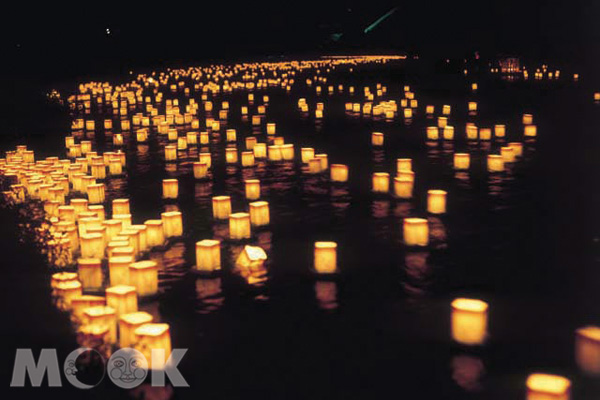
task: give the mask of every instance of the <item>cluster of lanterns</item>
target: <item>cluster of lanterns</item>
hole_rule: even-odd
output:
[[[254,231],[270,224],[271,214],[260,182],[251,173],[258,163],[300,162],[304,173],[327,175],[332,183],[346,183],[349,178],[348,165],[336,163],[330,164],[328,155],[310,147],[301,147],[286,141],[276,123],[266,120],[271,98],[265,94],[259,99],[255,92],[267,88],[278,88],[289,94],[295,86],[303,83],[317,94],[349,93],[362,92],[355,86],[333,85],[326,75],[340,66],[350,70],[364,63],[385,63],[402,58],[392,56],[334,57],[310,61],[220,65],[139,75],[131,82],[118,86],[97,82],[79,85],[79,93],[68,98],[69,106],[79,116],[72,121],[73,133],[65,138],[67,158],[50,157],[36,161],[34,152],[21,145],[0,160],[0,175],[11,190],[3,192],[6,199],[16,203],[39,200],[46,214],[46,227],[53,238],[47,243],[49,260],[54,266],[69,268],[76,264],[76,272],[60,272],[53,275],[51,284],[60,307],[71,312],[81,335],[124,347],[133,346],[145,353],[154,348],[171,349],[169,324],[156,323],[154,315],[138,310],[138,302],[159,294],[158,265],[146,257],[150,249],[163,247],[169,239],[184,236],[182,212],[175,206],[140,224],[132,224],[132,213],[128,198],[106,199],[106,181],[127,174],[126,148],[130,142],[145,145],[150,141],[158,140],[166,171],[173,171],[181,161],[191,162],[194,180],[213,180],[213,161],[217,156],[207,145],[220,142],[224,144],[223,164],[245,169],[242,191],[245,203],[242,209],[233,210],[231,195],[217,195],[210,198],[214,224],[226,223],[229,241],[243,245],[234,262],[236,270],[250,282],[260,282],[268,255],[262,247],[250,244]],[[392,99],[386,86],[379,83],[373,88],[362,87],[363,101],[348,102],[344,105],[347,116],[367,115],[391,122],[401,115],[408,124],[419,114],[420,104],[411,86],[404,86],[400,100]],[[488,304],[478,299],[457,298],[451,304],[451,337],[464,346],[483,345],[488,335]],[[394,176],[380,170],[372,174],[372,192],[405,200],[412,200],[416,175],[411,158],[397,158]],[[524,114],[522,120],[524,142],[511,142],[500,147],[499,154],[487,154],[487,171],[499,174],[522,156],[524,144],[538,136],[532,114]],[[583,369],[600,375],[600,328],[588,327],[577,330],[577,361]],[[211,275],[223,269],[222,250],[223,238],[207,237],[195,242],[195,272]],[[425,117],[438,122],[426,128],[426,141],[452,141],[459,133],[452,123],[452,107],[445,103],[436,117],[435,105],[423,105]],[[568,393],[571,382],[562,377],[534,373],[527,381],[530,400]],[[407,247],[426,247],[430,242],[429,219],[412,215],[402,220],[403,241]],[[312,269],[321,276],[339,272],[336,241],[316,241]],[[470,121],[463,130],[467,141],[504,143],[507,126],[478,127]],[[430,215],[444,215],[447,210],[447,191],[437,188],[427,190],[426,209]],[[306,116],[312,110],[316,122],[324,118],[327,109],[322,101],[312,105],[304,98],[298,98],[297,109]],[[167,202],[176,202],[180,196],[179,179],[162,179],[162,198]],[[232,113],[249,124],[253,134],[243,138],[243,149],[237,149],[241,139],[238,131],[230,126]],[[467,172],[471,167],[470,153],[455,152],[452,156],[453,169]],[[94,152],[93,138],[101,125],[113,151]],[[246,91],[243,104],[235,111],[228,100],[217,101],[220,95]],[[371,145],[376,148],[386,147],[386,133],[371,132]],[[91,116],[93,109],[101,106],[114,114],[100,123]],[[477,116],[479,104],[470,100],[466,107],[470,116]],[[301,74],[311,74],[303,82],[296,78]],[[471,83],[471,92],[479,90],[477,83]],[[258,135],[265,133],[265,140],[260,143]],[[325,282],[322,293],[330,293]]]

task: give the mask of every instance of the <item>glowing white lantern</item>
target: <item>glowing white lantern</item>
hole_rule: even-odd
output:
[[[314,267],[317,272],[323,274],[329,274],[337,272],[337,243],[324,241],[320,241],[314,243]]]

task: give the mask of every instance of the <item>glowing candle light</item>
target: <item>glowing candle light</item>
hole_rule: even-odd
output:
[[[260,198],[260,181],[257,179],[248,179],[250,180],[245,180],[245,195],[247,199],[251,200],[255,200]]]
[[[162,246],[165,240],[163,228],[163,224],[162,220],[148,220],[144,223],[147,228],[146,233],[146,238],[147,246],[151,248],[151,247]]]
[[[206,163],[197,162],[193,162],[193,170],[194,178],[197,179],[202,179],[207,177],[208,175],[208,167]]]
[[[134,286],[124,285],[115,285],[117,286],[112,286],[106,289],[106,302],[107,306],[114,308],[116,312],[117,316],[131,313],[137,311],[138,307],[136,288]]]
[[[84,314],[84,310],[91,307],[104,306],[106,301],[105,297],[89,295],[79,295],[81,296],[76,296],[71,299],[71,309],[78,322],[82,322]]]
[[[246,271],[255,272],[255,271],[260,272],[264,270],[264,263],[267,259],[267,255],[263,249],[257,246],[252,246],[246,245],[236,260],[236,266],[241,269]]]
[[[431,115],[435,112],[435,107],[432,105],[427,105],[426,108],[426,114]]]
[[[504,171],[504,160],[502,156],[500,155],[495,155],[491,154],[487,156],[487,161],[488,171],[491,172],[500,172]]]
[[[187,144],[192,145],[197,145],[198,141],[198,133],[196,132],[190,131],[192,132],[187,132],[186,135]]]
[[[506,133],[506,126],[501,124],[498,124],[494,126],[494,133],[496,137],[505,137]]]
[[[267,134],[272,135],[274,135],[276,132],[276,124],[274,123],[267,123]]]
[[[290,161],[294,159],[295,153],[294,149],[294,145],[290,143],[286,144],[282,144],[280,147],[282,158],[283,160]]]
[[[177,211],[171,211],[169,212],[165,212],[161,214],[161,218],[163,223],[163,227],[164,233],[166,238],[173,237],[178,237],[183,235],[183,231],[182,216],[181,212]]]
[[[211,153],[200,153],[199,156],[199,162],[201,163],[205,163],[209,169],[211,167],[212,163]]]
[[[240,212],[230,214],[229,219],[229,234],[230,238],[236,240],[245,239],[249,239],[251,236],[251,228],[250,215],[247,213]]]
[[[428,140],[435,140],[439,139],[439,132],[438,127],[433,126],[429,126],[426,131]]]
[[[537,129],[536,125],[526,125],[524,128],[524,136],[529,137],[533,137],[537,136]]]
[[[382,172],[373,173],[372,180],[372,184],[373,184],[372,188],[373,192],[380,193],[387,193],[389,190],[389,174]]]
[[[156,262],[148,260],[135,262],[129,266],[129,279],[130,285],[134,286],[139,296],[144,297],[155,295],[158,291],[158,266]]]
[[[130,210],[129,199],[114,199],[112,202],[112,213],[113,215],[126,214],[130,214]]]
[[[266,143],[256,143],[253,148],[253,150],[255,158],[259,159],[263,159],[267,157],[267,147]]]
[[[101,260],[98,258],[79,258],[78,261],[78,273],[80,281],[84,290],[96,290],[101,288],[103,284],[103,278]]]
[[[337,243],[328,241],[319,241],[314,243],[314,267],[315,271],[321,274],[331,274],[337,272]]]
[[[213,217],[216,219],[223,220],[228,219],[231,213],[231,200],[230,196],[216,196],[212,198]]]
[[[250,136],[245,138],[245,142],[247,150],[253,150],[254,147],[257,142],[257,141],[256,137]]]
[[[129,256],[114,256],[109,258],[109,274],[110,282],[111,286],[124,285],[129,285],[129,265],[133,262],[133,258]]]
[[[227,129],[226,132],[226,140],[229,142],[234,142],[237,140],[237,136],[236,131],[235,129]]]
[[[315,155],[315,159],[317,159],[320,161],[321,167],[321,171],[324,171],[328,169],[328,158],[327,154],[321,153],[322,154],[317,154]]]
[[[314,158],[315,153],[314,148],[301,148],[301,159],[303,163],[309,163],[310,160]]]
[[[82,295],[82,285],[79,281],[75,280],[71,280],[57,283],[55,289],[55,294],[58,299],[58,305],[61,310],[67,310],[71,308],[71,303],[72,299]]]
[[[526,383],[527,389],[527,400],[570,400],[570,395],[571,381],[563,376],[545,374],[535,373],[528,376]]]
[[[490,128],[480,128],[479,132],[479,136],[480,140],[486,140],[484,141],[491,140],[492,135],[491,130]]]
[[[196,242],[196,267],[197,271],[210,272],[216,271],[221,269],[221,252],[220,241],[207,239]]]
[[[407,246],[427,246],[429,242],[429,230],[428,223],[427,219],[419,218],[405,218],[403,222],[403,227],[404,241]]]
[[[454,127],[448,125],[443,128],[443,139],[448,140],[452,140],[454,137]]]
[[[442,214],[446,213],[446,200],[447,192],[443,190],[428,190],[427,207],[428,212],[434,214]]]
[[[467,345],[477,345],[481,344],[485,341],[487,334],[487,322],[488,304],[480,300],[461,298],[457,298],[452,303],[451,330],[452,338],[459,343]]]
[[[332,164],[330,170],[330,178],[332,182],[347,182],[348,178],[348,167],[347,165],[339,164]]]
[[[505,163],[514,162],[516,158],[515,153],[513,147],[507,146],[505,147],[501,147],[501,155]]]
[[[165,179],[162,181],[163,193],[163,198],[166,199],[177,199],[179,193],[178,190],[178,180],[176,179]]]
[[[238,153],[237,148],[226,148],[225,151],[225,155],[226,163],[230,164],[234,164],[238,162]]]
[[[373,132],[372,135],[372,139],[371,141],[373,146],[383,146],[384,142],[384,137],[383,133],[379,132]]]
[[[478,127],[471,123],[467,123],[466,127],[466,131],[467,139],[470,140],[477,140],[478,136]]]
[[[165,148],[165,161],[170,162],[176,161],[177,159],[177,147],[174,145],[166,145]]]
[[[148,362],[149,368],[159,370],[164,369],[166,364],[165,364],[171,353],[171,341],[169,328],[169,324],[150,323],[142,325],[134,330],[135,340],[135,348],[142,353]],[[164,350],[164,358],[152,357],[153,350]]]

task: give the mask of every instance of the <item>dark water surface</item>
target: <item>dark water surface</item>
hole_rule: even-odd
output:
[[[573,399],[599,399],[600,379],[584,376],[574,361],[574,331],[581,326],[600,323],[600,301],[598,156],[600,149],[600,112],[584,79],[573,83],[566,75],[558,81],[507,82],[488,76],[479,78],[421,72],[399,65],[332,75],[331,84],[354,84],[360,94],[363,85],[387,84],[389,97],[399,101],[404,83],[415,89],[420,111],[409,126],[401,118],[392,123],[344,114],[344,103],[350,99],[348,94],[321,95],[295,88],[290,96],[277,88],[256,92],[258,105],[263,93],[271,96],[266,121],[277,123],[277,132],[296,147],[297,161],[277,164],[260,161],[255,169],[224,165],[224,129],[237,128],[238,148],[244,148],[243,137],[253,134],[250,123],[239,118],[239,107],[246,104],[246,92],[215,96],[215,111],[223,99],[230,101],[230,120],[210,145],[214,164],[211,181],[194,181],[191,168],[199,150],[188,150],[189,157],[166,169],[162,150],[166,137],[151,135],[149,143],[137,145],[131,136],[127,144],[127,175],[107,180],[107,199],[129,197],[134,223],[140,223],[176,206],[183,212],[185,236],[166,251],[149,255],[160,263],[160,298],[140,306],[170,325],[173,347],[189,349],[179,368],[191,387],[174,389],[176,398],[238,399],[243,397],[268,399],[304,398],[525,399],[525,379],[529,373],[540,371],[565,375],[573,381]],[[2,387],[7,389],[16,347],[58,348],[60,361],[77,345],[68,317],[51,306],[48,269],[29,244],[18,244],[14,214],[3,209],[0,237],[3,257],[3,365],[8,369]],[[267,278],[259,284],[250,284],[231,269],[241,245],[223,240],[223,275],[204,280],[188,272],[195,261],[194,243],[204,238],[227,238],[228,225],[212,221],[211,196],[231,194],[234,212],[245,208],[243,180],[256,176],[271,213],[271,226],[253,232],[252,242],[268,251]],[[482,128],[505,122],[508,142],[522,139],[521,116],[531,112],[538,127],[538,138],[524,146],[524,157],[498,176],[486,173],[486,153],[498,153],[501,142],[470,144],[463,139],[465,122],[472,121]],[[24,139],[5,138],[4,151],[22,143],[37,151],[35,156],[64,155],[64,136],[70,132],[69,112],[32,99],[34,119],[19,124],[30,136]],[[489,303],[489,340],[479,348],[467,348],[454,343],[450,336],[450,301],[459,296],[481,298]],[[426,216],[427,189],[448,190],[448,214],[428,217],[434,238],[428,248],[409,251],[402,243],[402,218],[409,216]],[[415,196],[410,202],[370,193],[372,171],[395,172],[395,159],[411,157],[416,175]],[[311,147],[329,155],[329,162],[349,165],[349,184],[332,185],[326,176],[307,175],[299,160],[300,147]],[[77,398],[128,398],[132,393],[119,391],[108,380],[88,393],[69,388],[11,389],[8,399],[23,395]],[[319,240],[336,240],[341,274],[336,280],[318,281],[312,273],[313,242]],[[424,105],[452,104],[450,124],[455,126],[455,142],[425,142],[425,127],[437,121],[424,117]],[[165,204],[161,197],[161,179],[177,176],[181,192],[176,203]],[[312,111],[317,100],[325,102],[325,117],[320,123],[296,109],[297,98],[306,97]],[[103,110],[96,110],[96,151],[112,150],[112,140],[103,138]],[[465,174],[454,174],[452,152],[471,152],[471,170]],[[385,146],[379,151],[369,146],[372,131],[385,132]],[[466,101],[479,101],[479,115],[467,116]],[[479,82],[478,93],[470,93],[470,82]]]

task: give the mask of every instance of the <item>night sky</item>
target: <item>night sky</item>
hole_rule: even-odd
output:
[[[264,4],[228,2],[164,2],[157,6],[151,1],[136,5],[113,2],[96,2],[65,5],[52,2],[39,3],[18,2],[10,12],[5,12],[2,27],[2,47],[14,72],[36,77],[52,79],[122,73],[131,69],[223,60],[239,60],[286,55],[304,56],[325,53],[398,51],[418,54],[423,57],[463,57],[477,50],[485,56],[493,57],[498,54],[518,54],[533,59],[592,64],[598,59],[600,8],[599,1],[435,1],[334,3],[330,2],[281,2]],[[397,11],[366,35],[364,28],[395,7]]]

